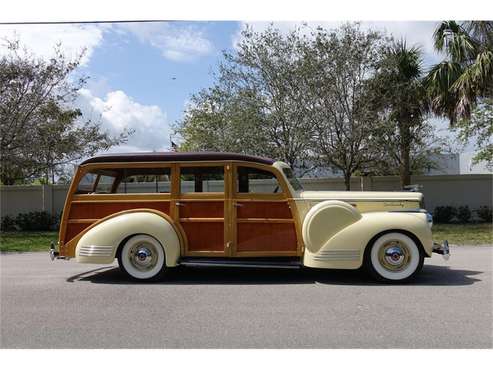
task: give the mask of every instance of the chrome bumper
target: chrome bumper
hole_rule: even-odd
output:
[[[50,259],[53,261],[56,259],[69,259],[64,256],[60,256],[58,251],[55,250],[55,246],[53,242],[51,242],[49,252]]]
[[[446,240],[442,243],[444,244],[434,243],[433,248],[433,253],[441,254],[444,259],[447,260],[449,259],[450,255],[450,250],[449,245],[447,240]]]

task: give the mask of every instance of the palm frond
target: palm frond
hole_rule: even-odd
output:
[[[443,21],[437,28],[434,34],[434,43],[436,50],[446,52],[454,62],[464,62],[474,58],[479,48],[479,44],[461,25],[454,21]]]
[[[457,106],[456,110],[459,116],[466,118],[470,116],[471,111],[479,96],[485,96],[492,93],[493,77],[493,51],[487,51],[477,55],[476,62],[468,66],[451,87],[458,97]]]
[[[493,49],[493,21],[466,21],[462,23],[462,24],[467,33],[471,35],[478,44],[484,45],[488,48]]]
[[[434,66],[433,67],[425,78],[423,82],[430,100],[430,105],[431,109],[436,115],[448,117],[452,125],[456,121],[456,107],[457,95],[451,88],[463,72],[463,68],[461,64],[455,62],[445,61]]]

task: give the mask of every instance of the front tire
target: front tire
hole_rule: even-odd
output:
[[[146,281],[155,280],[162,276],[166,270],[165,253],[163,246],[154,238],[148,235],[140,234],[132,237],[125,242],[118,255],[118,261],[120,269],[129,277],[140,281]]]
[[[413,239],[403,233],[395,232],[390,232],[379,237],[365,250],[365,266],[370,275],[379,281],[398,283],[405,282],[413,279],[422,268],[424,260],[424,254],[422,250]]]

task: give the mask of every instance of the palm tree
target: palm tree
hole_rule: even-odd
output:
[[[376,80],[377,84],[377,98],[378,110],[385,113],[384,119],[387,123],[387,130],[395,131],[395,143],[386,143],[385,147],[396,146],[394,159],[398,164],[401,181],[401,186],[410,185],[411,179],[411,154],[412,148],[417,138],[413,138],[413,131],[423,123],[423,117],[426,113],[426,91],[423,84],[422,53],[419,47],[409,47],[404,40],[400,40],[391,46],[379,69]]]
[[[432,67],[425,79],[425,83],[430,97],[431,109],[436,115],[448,117],[452,126],[460,118],[469,118],[472,110],[480,98],[493,97],[493,21],[468,21],[459,23],[455,21],[444,21],[437,28],[434,34],[434,44],[436,50],[446,55],[446,59],[440,63]]]

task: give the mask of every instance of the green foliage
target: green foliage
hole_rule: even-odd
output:
[[[451,206],[436,206],[433,213],[433,221],[439,224],[442,223],[448,224],[446,223],[451,223],[452,219],[457,215],[457,210],[455,207]]]
[[[432,126],[427,117],[428,109],[426,91],[422,78],[422,51],[417,47],[409,47],[404,40],[393,43],[388,49],[379,66],[379,71],[372,81],[371,92],[374,104],[379,113],[379,118],[383,123],[374,138],[379,147],[386,148],[382,152],[381,160],[373,167],[373,171],[380,174],[390,174],[399,173],[401,178],[401,186],[409,185],[411,180],[411,173],[415,174],[434,165],[430,158],[434,154],[438,154],[443,146],[443,141],[436,137]]]
[[[490,223],[493,221],[493,215],[492,208],[488,206],[482,206],[476,211],[478,216],[482,221]]]
[[[329,31],[319,28],[310,41],[305,44],[303,57],[306,65],[306,84],[304,96],[305,113],[314,129],[312,147],[325,163],[342,171],[345,179],[346,189],[350,190],[350,178],[356,171],[364,172],[376,162],[383,157],[382,153],[385,149],[376,145],[375,137],[381,124],[377,116],[377,112],[372,103],[371,82],[386,52],[388,40],[378,32],[361,30],[359,25],[347,24],[335,30]]]
[[[481,161],[485,161],[490,168],[493,167],[493,98],[487,98],[480,102],[472,112],[469,119],[462,119],[457,122],[455,128],[458,132],[460,140],[465,144],[471,140],[476,140],[476,154],[473,159],[475,164]]]
[[[448,117],[453,126],[459,119],[468,119],[478,100],[485,98],[491,98],[493,93],[493,21],[469,21],[465,22],[443,21],[434,33],[435,49],[446,54],[446,60],[432,67],[426,78],[426,84],[431,103],[432,110],[438,115]]]
[[[7,216],[2,217],[1,221],[1,225],[0,230],[3,231],[15,231],[16,229],[15,219],[7,215]]]
[[[184,140],[179,150],[197,150],[228,151],[261,155],[279,159],[293,165],[298,161],[302,161],[310,156],[310,128],[304,111],[303,90],[301,90],[303,65],[300,61],[300,44],[302,40],[299,32],[294,31],[286,35],[271,27],[262,33],[257,33],[248,28],[243,31],[241,40],[235,53],[225,52],[213,86],[194,95],[182,121],[177,123],[176,130]]]
[[[0,57],[0,146],[1,164],[0,179],[3,184],[8,185],[20,182],[27,182],[40,177],[47,183],[55,177],[66,164],[80,159],[124,142],[130,133],[125,131],[115,138],[101,130],[101,124],[84,118],[81,111],[74,106],[79,90],[86,84],[87,77],[77,77],[76,73],[82,54],[74,60],[67,60],[60,50],[60,44],[55,49],[55,56],[49,60],[38,58],[21,49],[18,41],[7,41],[7,52]]]
[[[23,231],[47,231],[52,229],[56,222],[56,218],[51,216],[50,214],[44,211],[37,211],[33,212],[23,213],[18,214],[15,220],[15,223],[18,228]]]
[[[459,206],[457,209],[456,217],[459,222],[464,224],[470,222],[471,217],[472,215],[471,211],[467,205],[463,206]]]

